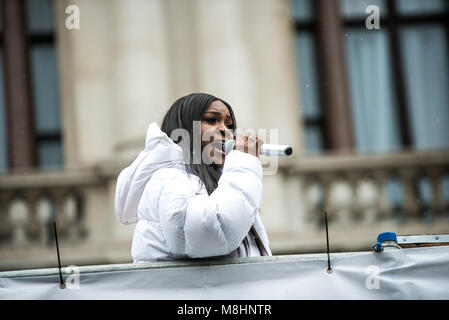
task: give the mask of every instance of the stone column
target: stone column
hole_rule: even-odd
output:
[[[214,94],[230,103],[235,112],[239,128],[267,129],[267,142],[271,142],[269,129],[277,129],[279,143],[293,145],[295,156],[301,154],[302,140],[299,125],[298,98],[296,81],[293,36],[290,24],[289,5],[287,1],[266,0],[262,1],[240,1],[234,0],[226,1],[196,0],[195,5],[195,29],[197,77],[199,90]],[[277,173],[264,178],[264,192],[261,207],[262,213],[267,229],[273,233],[297,229],[297,222],[293,227],[291,221],[301,221],[301,219],[291,219],[302,211],[298,195],[294,198],[286,189],[287,184],[291,190],[299,190],[298,180],[287,182]]]
[[[8,166],[10,170],[28,170],[37,165],[37,157],[34,132],[34,115],[31,90],[28,54],[28,46],[25,20],[24,5],[24,1],[5,0],[3,3],[3,20],[4,29],[3,33],[4,49],[5,90],[6,94],[5,105],[6,116],[8,159]]]
[[[233,0],[228,1],[206,0],[196,0],[195,5],[195,40],[198,90],[203,92],[212,94],[227,101],[233,108],[240,128],[255,128],[259,123],[259,115],[255,101],[256,92],[254,84],[255,78],[254,67],[251,63],[251,53],[248,46],[248,39],[251,35],[246,30],[246,20],[243,1]]]
[[[61,75],[62,109],[67,165],[92,165],[107,159],[121,157],[131,159],[144,145],[146,129],[151,121],[160,122],[164,113],[172,104],[167,32],[166,3],[161,0],[150,1],[140,0],[101,0],[93,1],[85,0],[67,1],[55,1],[55,12],[58,29],[59,56]],[[67,5],[78,5],[80,13],[80,29],[68,30],[65,26],[65,21],[68,16],[65,12]]]
[[[315,2],[317,18],[317,39],[318,55],[321,77],[321,83],[322,91],[326,141],[330,149],[342,152],[351,152],[354,147],[354,139],[351,116],[351,104],[349,92],[348,78],[346,72],[344,57],[344,44],[342,40],[342,26],[339,14],[339,2],[335,0],[320,0]]]
[[[196,29],[195,8],[194,4],[196,0],[165,0],[167,13],[168,51],[168,55],[170,59],[172,94],[173,99],[177,99],[188,94],[198,91],[196,50]]]
[[[65,161],[66,167],[78,167],[93,165],[112,155],[112,146],[115,138],[113,122],[117,116],[114,108],[111,84],[112,55],[111,38],[113,34],[114,21],[113,16],[114,1],[100,0],[95,1],[83,0],[62,0],[54,2],[54,12],[56,24],[56,40],[59,64],[61,91],[61,108]],[[69,5],[75,5],[79,8],[80,28],[70,30],[66,28],[66,19],[70,16],[65,11]]]
[[[115,19],[114,27],[109,31],[113,38],[112,48],[113,52],[113,63],[110,67],[113,71],[113,88],[112,92],[115,108],[111,108],[109,112],[114,112],[114,142],[115,140],[114,152],[126,157],[134,156],[143,149],[145,140],[145,133],[150,122],[157,121],[160,125],[163,116],[172,103],[170,77],[170,64],[168,46],[167,16],[166,3],[162,0],[149,1],[145,0],[136,0],[130,1],[116,0],[114,9]]]
[[[245,25],[244,30],[246,45],[248,51],[250,67],[253,74],[251,81],[254,88],[254,97],[256,113],[260,114],[257,125],[263,128],[273,128],[278,129],[279,143],[292,145],[294,151],[293,158],[299,157],[303,152],[302,133],[299,113],[300,101],[297,89],[296,58],[294,43],[295,32],[292,27],[290,1],[266,0],[251,0],[242,2],[242,7]]]

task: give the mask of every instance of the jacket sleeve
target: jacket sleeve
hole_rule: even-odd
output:
[[[206,194],[196,195],[192,189],[191,183],[185,174],[172,177],[161,188],[158,203],[158,210],[162,231],[170,251],[174,254],[184,254],[192,258],[196,258],[225,255],[230,253],[238,247],[255,221],[262,194],[262,167],[260,161],[257,157],[233,149],[226,158],[221,177],[218,182],[218,187],[210,196]]]

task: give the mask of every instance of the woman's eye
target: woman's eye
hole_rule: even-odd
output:
[[[205,121],[211,124],[215,124],[217,120],[214,118],[208,118],[206,119],[205,120]]]
[[[226,125],[228,129],[233,129],[233,124],[229,124],[227,125]]]

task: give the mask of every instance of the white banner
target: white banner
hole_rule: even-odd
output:
[[[218,299],[222,300],[285,299],[449,299],[449,246],[435,246],[380,252],[330,253],[332,273],[327,273],[327,254],[277,256],[228,260],[199,260],[184,262],[179,261],[120,265],[78,267],[74,266],[62,268],[62,275],[67,288],[59,289],[60,279],[58,269],[41,269],[11,272],[0,272],[0,299],[162,299],[173,300],[184,299],[203,300]]]

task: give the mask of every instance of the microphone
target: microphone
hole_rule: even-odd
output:
[[[287,156],[291,155],[293,151],[291,146],[287,145],[267,144],[261,144],[259,153],[263,155],[270,156]],[[235,140],[229,140],[224,143],[222,148],[226,155],[232,150],[235,148]]]

